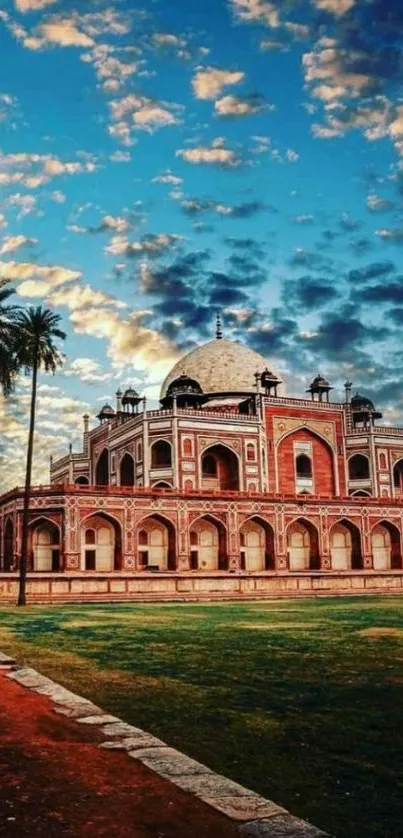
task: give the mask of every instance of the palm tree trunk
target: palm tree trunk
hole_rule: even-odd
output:
[[[38,353],[36,352],[32,369],[33,369],[31,397],[29,434],[28,440],[24,497],[22,529],[21,552],[19,574],[19,588],[17,606],[26,606],[26,583],[28,552],[28,542],[29,508],[30,498],[34,435],[36,404],[37,386],[38,364],[37,357]]]

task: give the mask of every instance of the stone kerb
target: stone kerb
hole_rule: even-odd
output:
[[[54,703],[54,711],[71,718],[80,724],[97,725],[105,739],[98,747],[107,750],[120,749],[126,751],[129,758],[137,759],[155,773],[177,786],[183,791],[197,798],[238,825],[239,838],[332,838],[327,833],[292,815],[284,808],[235,782],[215,773],[206,766],[171,747],[151,734],[127,723],[105,711],[87,699],[74,693],[31,668],[18,666],[12,657],[0,653],[0,667],[10,670],[6,676],[24,687],[48,698]]]

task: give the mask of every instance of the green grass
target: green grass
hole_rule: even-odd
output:
[[[233,604],[38,606],[25,609],[0,608],[0,648],[82,694],[130,722],[139,725],[220,772],[258,791],[341,838],[400,838],[403,790],[402,758],[403,666],[403,602],[397,598],[354,599]]]

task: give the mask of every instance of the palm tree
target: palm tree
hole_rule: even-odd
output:
[[[16,317],[21,310],[17,306],[7,305],[7,300],[14,292],[14,288],[6,288],[7,279],[0,282],[0,387],[6,397],[12,392],[19,367],[15,353],[13,350],[15,337],[16,323]]]
[[[38,306],[17,312],[15,319],[17,334],[14,345],[15,355],[19,366],[25,368],[28,372],[32,371],[32,381],[29,432],[28,439],[24,496],[19,584],[18,600],[17,605],[22,606],[26,604],[26,585],[29,513],[35,420],[38,372],[42,369],[54,373],[63,362],[63,358],[53,339],[65,340],[66,334],[59,329],[60,316],[47,309]]]

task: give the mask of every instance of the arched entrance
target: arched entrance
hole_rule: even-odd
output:
[[[394,496],[399,498],[403,496],[403,458],[394,464],[393,471],[393,476]]]
[[[232,450],[224,445],[218,444],[205,449],[201,459],[201,480],[202,488],[206,489],[239,490],[239,465],[237,456]]]
[[[33,570],[37,572],[58,572],[61,568],[61,555],[60,532],[59,527],[50,521],[43,519],[43,520],[34,522],[31,526],[31,546],[32,552]]]
[[[241,569],[248,571],[258,571],[275,569],[274,544],[274,533],[272,527],[265,521],[256,516],[244,522],[240,530],[240,541]]]
[[[299,519],[291,524],[288,528],[287,535],[287,540],[289,567],[290,571],[301,571],[318,569],[320,567],[319,544],[318,533],[316,527],[310,522],[303,519]]]
[[[217,519],[212,516],[207,515],[199,518],[191,524],[189,531],[190,551],[190,565],[191,569],[205,571],[226,570],[228,565],[226,543],[226,531],[224,525]]]
[[[90,571],[110,572],[121,569],[122,563],[122,547],[121,528],[118,522],[103,513],[90,516],[83,521],[81,529],[81,565],[82,569]]]
[[[367,456],[360,454],[355,454],[348,459],[348,464],[349,480],[364,480],[370,478],[370,474],[369,459]]]
[[[4,530],[4,549],[3,568],[5,572],[11,572],[13,568],[14,562],[14,526],[11,518],[8,518]]]
[[[76,478],[74,482],[76,486],[77,485],[89,485],[89,480],[87,476],[81,475]]]
[[[172,522],[157,514],[146,518],[141,521],[138,526],[137,542],[138,544],[138,561],[139,567],[143,569],[168,570],[176,570],[176,533],[175,528]]]
[[[109,454],[107,449],[105,448],[102,452],[98,459],[96,464],[95,475],[95,485],[109,485]]]
[[[165,440],[158,440],[152,444],[151,451],[151,468],[168,468],[172,466],[172,448],[170,443]]]
[[[134,486],[135,480],[135,470],[134,459],[130,454],[126,453],[123,457],[120,464],[120,486]]]
[[[330,545],[331,567],[335,570],[339,570],[362,569],[363,563],[360,532],[357,526],[348,520],[343,519],[333,526],[330,531]]]
[[[375,570],[401,569],[402,565],[401,538],[398,528],[390,522],[383,521],[374,527],[371,533],[371,541],[373,561],[373,566]]]

